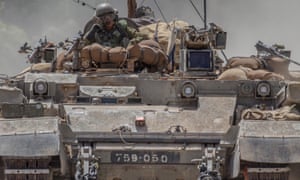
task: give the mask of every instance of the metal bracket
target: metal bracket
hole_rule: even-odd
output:
[[[199,178],[200,180],[209,177],[216,179],[219,179],[220,177],[220,164],[221,164],[223,160],[222,159],[218,154],[221,149],[219,148],[221,147],[207,147],[204,149],[204,153],[203,156],[199,159],[192,159],[192,162],[196,162],[198,163],[197,168],[199,169],[200,175],[199,173]]]
[[[99,158],[96,158],[92,153],[92,146],[90,145],[82,145],[84,146],[80,146],[80,151],[78,155],[78,160],[76,166],[75,179],[78,180],[88,180],[97,179],[97,173],[99,166],[98,161],[99,163]]]

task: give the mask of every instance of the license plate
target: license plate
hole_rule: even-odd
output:
[[[145,164],[162,164],[179,163],[180,158],[180,154],[175,152],[164,152],[158,151],[160,152],[134,151],[115,151],[111,152],[111,162],[113,163],[128,164],[132,163]]]

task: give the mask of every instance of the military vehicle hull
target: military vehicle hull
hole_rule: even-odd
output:
[[[2,103],[1,134],[1,145],[0,154],[2,161],[2,176],[6,179],[26,178],[47,179],[82,179],[87,178],[94,179],[182,179],[213,178],[217,179],[236,178],[246,176],[250,179],[255,179],[255,174],[263,174],[267,177],[276,174],[280,177],[294,176],[292,171],[299,161],[297,151],[298,131],[299,123],[294,121],[271,121],[245,120],[241,121],[239,109],[262,104],[270,108],[277,108],[286,95],[286,84],[278,81],[264,81],[272,87],[269,98],[262,98],[256,92],[261,81],[221,81],[172,77],[164,78],[157,74],[105,75],[86,76],[85,74],[65,74],[31,73],[26,75],[24,79],[20,79],[10,84],[22,89],[23,91],[16,90],[16,99],[14,103]],[[46,80],[47,92],[41,95],[35,92],[34,87],[41,79]],[[28,97],[29,101],[25,104],[20,96],[24,91],[24,97]],[[188,97],[185,92],[187,86],[194,94]],[[11,93],[11,89],[2,92],[4,97],[7,93]],[[204,167],[209,171],[200,171]],[[243,174],[246,168],[248,175]],[[15,110],[19,108],[21,112]]]
[[[135,42],[134,46],[111,48],[102,46],[98,44],[86,45],[85,35],[80,33],[73,41],[66,41],[57,45],[41,40],[38,46],[33,49],[26,43],[21,47],[20,52],[32,51],[27,60],[34,65],[14,77],[0,77],[0,179],[9,180],[190,180],[219,180],[223,179],[250,180],[299,180],[298,168],[300,163],[299,144],[300,112],[299,83],[286,80],[297,80],[288,72],[288,65],[292,60],[283,54],[291,54],[279,45],[268,47],[261,42],[257,43],[258,56],[247,58],[238,58],[227,60],[227,67],[223,66],[224,61],[218,56],[218,52],[226,48],[226,32],[212,22],[209,29],[204,20],[205,28],[201,30],[182,22],[168,24],[162,22],[143,27],[150,39],[155,38],[157,42],[142,44]],[[85,31],[98,21],[95,17],[85,26]],[[58,47],[65,50],[57,56]],[[158,36],[159,29],[167,31]],[[136,29],[133,21],[126,19]]]

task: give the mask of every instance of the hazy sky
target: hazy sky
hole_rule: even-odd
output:
[[[28,42],[33,47],[39,39],[47,36],[48,40],[57,43],[68,37],[71,38],[75,36],[78,31],[82,29],[86,21],[88,21],[94,12],[90,9],[77,4],[72,0],[0,0],[0,73],[5,74],[13,75],[20,71],[28,65],[24,54],[18,54],[17,51],[24,42]],[[222,27],[228,33],[226,53],[228,57],[237,56],[249,56],[256,53],[254,46],[257,41],[260,40],[268,44],[280,43],[285,45],[288,49],[292,50],[292,58],[300,63],[299,39],[300,25],[297,19],[300,15],[299,9],[300,5],[299,0],[207,0],[208,4],[208,22],[214,22]],[[188,0],[157,0],[168,21],[175,19],[181,19],[201,27],[202,25],[200,18],[196,14]],[[126,6],[127,0],[108,0],[115,8],[119,9],[120,16],[126,16],[127,11]],[[156,13],[156,17],[162,19],[153,0],[144,0],[144,5],[152,6]],[[84,0],[94,7],[103,0],[101,0]],[[200,0],[194,0],[196,5],[201,8]],[[300,67],[292,66],[292,69],[300,69]],[[136,1],[141,4],[142,0]]]

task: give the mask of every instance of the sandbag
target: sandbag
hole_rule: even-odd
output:
[[[57,58],[56,66],[56,70],[60,71],[61,70],[63,69],[63,64],[68,61],[72,61],[73,53],[69,53],[66,57],[65,55],[66,51],[64,51],[60,53]]]
[[[218,80],[247,80],[248,78],[247,79],[247,74],[245,70],[240,68],[231,68],[233,69],[229,69],[223,72],[217,79]]]
[[[109,62],[109,51],[110,47],[106,47],[101,45],[97,43],[92,43],[94,44],[90,45],[89,50],[90,48],[90,53],[92,60],[93,61],[97,63],[102,63]]]
[[[91,64],[92,59],[90,51],[90,47],[92,46],[86,46],[82,48],[80,52],[80,61],[81,67],[85,68],[89,68]]]
[[[159,49],[162,49],[160,45],[158,45],[160,44],[153,40],[144,40],[140,42],[139,45],[142,45],[151,47]]]
[[[247,75],[248,79],[253,80],[259,79],[260,80],[284,80],[284,77],[279,74],[271,72],[266,70],[261,69],[259,70],[252,70],[247,72]]]
[[[26,68],[16,75],[14,76],[20,78],[23,76],[28,72],[33,72],[31,71],[42,73],[47,73],[51,72],[52,68],[52,64],[50,63],[36,63],[38,64],[33,64],[29,67]]]
[[[263,110],[256,108],[252,108],[243,110],[242,115],[242,119],[247,120],[288,120],[295,120],[299,121],[300,119],[300,115],[293,112],[292,113],[292,109],[296,106],[294,105],[290,105],[292,106],[284,106],[278,109],[272,110]]]
[[[233,68],[241,66],[249,68],[256,70],[257,69],[262,69],[264,68],[262,63],[261,60],[256,57],[252,56],[253,57],[233,57],[229,59],[227,65],[225,65],[229,68]]]
[[[159,22],[159,23],[152,24],[145,26],[141,26],[139,29],[139,30],[142,34],[146,34],[148,39],[154,39],[154,37],[156,33],[156,28],[157,30],[157,36],[158,42],[162,49],[164,53],[165,52],[167,51],[168,42],[171,32],[169,27],[173,27],[174,21],[170,22],[172,23]],[[179,63],[180,55],[179,56],[180,44],[180,39],[179,35],[176,39],[175,44],[175,62],[178,63]],[[175,25],[176,29],[183,29],[183,28],[188,26],[189,24],[186,22],[178,20],[179,21],[175,21]]]
[[[159,49],[154,48],[149,46],[144,45],[140,45],[141,55],[141,57],[140,57],[142,61],[146,64],[151,65],[158,65],[159,63]]]
[[[282,75],[268,71],[263,69],[253,70],[253,69],[240,66],[241,67],[232,68],[225,71],[216,79],[221,80],[284,80],[284,78]]]
[[[125,48],[121,47],[114,47],[116,48],[112,48],[108,51],[109,57],[109,62],[111,62],[117,65],[118,66],[120,66],[127,58],[127,50]]]
[[[99,44],[95,43],[94,44],[86,46],[81,50],[81,64],[83,68],[88,68],[90,64],[92,61],[98,64],[105,63],[113,63],[119,66],[120,64],[126,60],[127,56],[127,51],[125,48],[121,47],[109,48],[111,47],[105,47]]]
[[[148,65],[155,66],[156,66],[160,69],[162,69],[166,67],[168,61],[167,57],[163,51],[155,46],[150,46],[145,43],[140,43],[133,46],[131,46],[128,48],[129,58],[132,59],[136,58]]]
[[[141,53],[140,46],[139,44],[134,44],[136,45],[131,45],[127,47],[128,55],[130,59],[134,58],[138,58],[141,57]]]
[[[33,71],[38,72],[44,73],[48,73],[51,72],[52,64],[50,63],[36,63],[38,64],[33,64],[29,67],[28,67],[21,72],[22,73]]]

